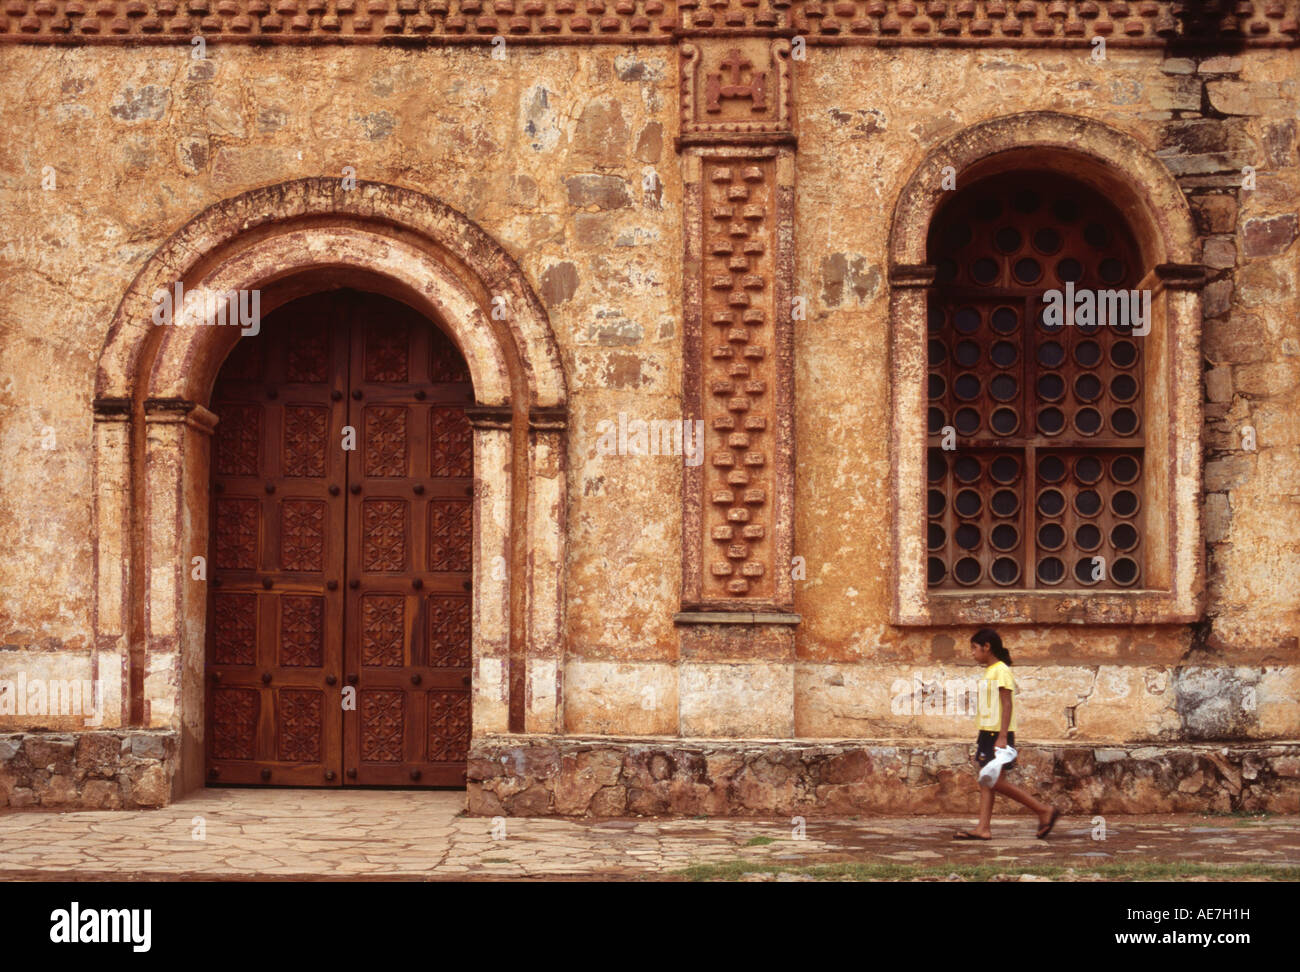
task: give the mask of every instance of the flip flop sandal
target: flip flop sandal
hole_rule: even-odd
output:
[[[953,840],[965,840],[984,841],[991,840],[991,837],[982,837],[971,833],[967,831],[961,831],[953,835]]]
[[[1047,824],[1042,826],[1038,831],[1036,836],[1040,839],[1046,838],[1051,832],[1055,823],[1060,816],[1060,811],[1054,808]]]

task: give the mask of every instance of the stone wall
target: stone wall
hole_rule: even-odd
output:
[[[54,50],[0,45],[0,85],[25,94],[0,106],[0,123],[26,135],[0,144],[0,221],[12,229],[0,249],[0,375],[0,518],[8,543],[0,565],[0,678],[102,680],[105,726],[125,725],[124,642],[107,651],[93,644],[92,421],[95,367],[117,304],[151,253],[201,210],[253,187],[320,174],[401,185],[435,196],[476,222],[512,255],[545,305],[570,385],[571,448],[585,468],[594,460],[597,423],[621,413],[675,420],[680,416],[680,176],[671,144],[675,99],[671,52],[665,47],[511,49],[503,62],[484,49],[402,50],[370,47],[256,48],[211,41],[206,61],[194,61],[187,37],[159,47]],[[679,461],[666,456],[600,466],[570,480],[570,635],[578,643],[631,645],[634,631],[671,644],[677,576],[662,571],[652,597],[634,574],[678,558]],[[179,668],[171,658],[154,657],[145,675],[145,721],[155,728],[176,728],[180,721]],[[7,708],[0,697],[0,730],[34,725]],[[82,723],[74,717],[38,724],[71,729]],[[626,510],[636,510],[637,530],[627,530]],[[41,189],[48,166],[57,187]]]
[[[790,737],[943,739],[965,733],[969,718],[895,705],[897,679],[930,685],[963,676],[966,630],[891,627],[886,252],[890,216],[901,189],[924,155],[955,132],[1000,115],[1041,109],[1080,115],[1119,129],[1162,159],[1188,195],[1212,277],[1204,293],[1206,622],[1197,625],[1027,626],[1012,633],[1025,735],[1092,746],[1120,740],[1283,739],[1295,736],[1300,688],[1300,407],[1300,316],[1295,245],[1300,178],[1296,147],[1300,67],[1291,48],[1250,48],[1230,56],[1178,56],[1116,45],[1100,65],[1080,49],[823,46],[794,63],[799,141],[794,167],[795,284],[810,312],[795,330],[795,549],[807,572],[795,585],[795,663],[749,666],[742,677],[680,677],[685,637],[672,619],[681,602],[681,468],[676,457],[598,455],[601,420],[682,418],[683,197],[674,50],[669,46],[511,47],[500,62],[484,47],[242,46],[214,41],[198,62],[186,37],[145,47],[0,47],[0,85],[16,93],[1,106],[0,221],[13,229],[0,249],[0,520],[8,544],[0,565],[0,677],[104,680],[105,726],[123,725],[122,651],[92,644],[91,447],[94,367],[115,307],[141,266],[169,235],[204,208],[256,186],[353,169],[357,177],[424,191],[467,214],[516,258],[547,308],[570,385],[564,725],[573,734],[722,736],[745,714],[766,725],[777,681],[793,682]],[[158,730],[180,725],[178,670],[161,661],[146,674],[145,723]],[[31,729],[31,721],[0,713],[0,728]],[[1243,166],[1256,169],[1256,189],[1241,189]],[[1241,449],[1247,425],[1258,448]]]
[[[799,742],[759,741],[704,741],[501,736],[484,738],[475,747],[469,764],[468,809],[472,814],[529,816],[547,814],[579,816],[940,814],[970,813],[978,802],[971,743],[931,740],[919,745],[900,740]],[[1274,745],[1087,746],[1073,745],[1024,746],[1009,778],[1068,814],[1261,811],[1293,813],[1300,798],[1300,742]]]
[[[31,808],[135,809],[165,806],[172,798],[172,780],[176,769],[177,733],[125,730],[112,732],[0,734],[0,807]]]

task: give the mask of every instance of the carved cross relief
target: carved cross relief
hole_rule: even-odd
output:
[[[721,98],[749,98],[752,102],[750,110],[760,112],[766,110],[767,71],[753,71],[753,64],[736,48],[731,48],[721,63],[723,72],[708,73],[706,77],[706,112],[717,113],[721,111]],[[743,83],[743,75],[746,71],[752,75],[748,83]],[[730,83],[722,83],[724,71],[730,75]]]

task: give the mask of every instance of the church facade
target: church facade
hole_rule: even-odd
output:
[[[1300,3],[1175,0],[5,0],[0,13],[1,144],[0,355],[0,807],[157,807],[205,785],[465,787],[471,813],[576,815],[951,812],[968,809],[977,673],[966,646],[977,627],[996,627],[1014,657],[1022,774],[1073,813],[1294,809],[1300,794],[1300,165]]]

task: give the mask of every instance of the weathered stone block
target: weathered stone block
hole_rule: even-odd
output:
[[[82,788],[79,805],[91,809],[113,810],[122,808],[121,787],[116,781],[95,779],[86,781]]]
[[[1231,279],[1213,281],[1203,288],[1202,299],[1203,314],[1207,318],[1217,317],[1226,313],[1230,310],[1233,291],[1233,283]]]
[[[1224,541],[1228,537],[1231,523],[1231,513],[1227,493],[1208,493],[1205,499],[1205,519],[1204,526],[1206,541],[1210,543],[1216,543]]]
[[[589,174],[569,177],[565,181],[570,205],[578,207],[593,206],[601,210],[612,210],[632,206],[633,200],[628,184],[625,179],[615,176]]]
[[[130,737],[131,749],[131,755],[136,758],[145,759],[162,760],[166,754],[166,747],[163,737],[155,735],[137,734]]]
[[[163,807],[168,801],[170,793],[170,780],[163,766],[155,763],[131,770],[127,777],[126,801],[128,805],[140,807]]]
[[[1245,253],[1246,257],[1256,257],[1276,255],[1285,252],[1295,240],[1300,229],[1300,217],[1295,212],[1276,216],[1247,219],[1242,226]]]
[[[56,773],[71,773],[76,743],[70,737],[41,735],[37,734],[27,738],[23,751],[33,768]]]
[[[1254,115],[1262,113],[1263,108],[1260,103],[1254,86],[1244,82],[1228,80],[1206,82],[1205,87],[1211,105],[1216,111],[1229,115]]]
[[[591,815],[599,817],[621,816],[627,812],[627,789],[622,786],[610,786],[602,789],[594,795],[589,805]]]
[[[1233,267],[1236,263],[1236,248],[1234,238],[1226,236],[1217,236],[1206,240],[1203,251],[1203,262],[1213,269],[1225,269]]]
[[[11,761],[22,748],[22,736],[6,736],[0,738],[0,766],[3,766]]]
[[[861,782],[872,774],[873,770],[871,759],[866,752],[859,750],[853,750],[832,757],[824,762],[820,779],[827,784],[844,784]]]
[[[1212,402],[1230,402],[1233,394],[1232,377],[1231,368],[1221,367],[1208,370],[1205,375],[1207,399]]]
[[[76,783],[70,775],[55,773],[47,780],[38,780],[34,783],[33,790],[40,805],[45,806],[59,806],[76,802],[78,798]]]
[[[1235,195],[1217,193],[1192,196],[1190,202],[1199,230],[1202,234],[1217,233],[1230,233],[1236,225],[1238,205]]]
[[[1240,73],[1243,68],[1243,61],[1241,57],[1213,56],[1201,61],[1198,67],[1198,74],[1215,74]]]
[[[9,798],[9,806],[16,809],[37,806],[39,802],[37,797],[32,789],[24,787],[17,787],[10,791]]]
[[[1243,395],[1268,398],[1284,395],[1294,388],[1300,378],[1300,362],[1288,361],[1281,361],[1274,363],[1262,363],[1239,365],[1233,369],[1235,388]]]
[[[90,777],[111,778],[117,774],[120,764],[121,746],[122,740],[117,736],[98,733],[88,733],[78,737],[76,744],[76,767]]]

